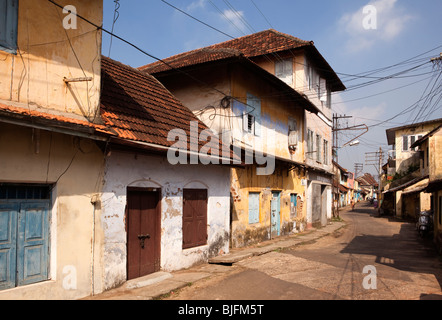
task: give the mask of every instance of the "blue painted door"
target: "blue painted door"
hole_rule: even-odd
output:
[[[19,209],[19,204],[0,204],[0,290],[14,287],[16,282],[16,259],[17,237],[17,216]]]
[[[280,234],[280,192],[273,192],[272,194],[271,207],[271,233],[272,237],[275,236],[279,236]]]
[[[48,245],[49,235],[48,220],[49,204],[46,202],[32,202],[30,203],[22,203],[18,221],[17,265],[17,285],[24,285],[42,281],[48,279]]]
[[[21,201],[0,204],[0,289],[5,289],[17,286],[39,282],[48,279],[48,263],[49,225],[48,221],[49,207],[49,201]]]

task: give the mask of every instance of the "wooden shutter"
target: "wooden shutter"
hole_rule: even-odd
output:
[[[401,151],[408,151],[408,136],[405,135],[402,137],[403,141],[403,150]]]
[[[259,193],[249,193],[248,204],[249,220],[249,224],[259,223]]]
[[[0,204],[0,290],[15,287],[16,271],[17,224],[17,216],[19,209],[19,203],[13,203],[11,204]]]
[[[247,111],[254,116],[254,131],[253,133],[257,136],[261,136],[261,100],[251,94],[247,94]]]
[[[0,0],[0,49],[10,53],[16,53],[17,45],[18,5],[18,0]]]
[[[183,249],[190,248],[207,244],[207,190],[203,189],[184,189],[183,194]]]

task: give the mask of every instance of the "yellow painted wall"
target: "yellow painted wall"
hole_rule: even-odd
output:
[[[294,221],[298,230],[302,228],[301,224],[305,225],[306,217],[305,194],[305,188],[301,183],[301,179],[305,179],[305,172],[299,169],[288,171],[287,167],[277,164],[274,175],[264,176],[256,176],[256,166],[251,166],[244,169],[232,169],[231,174],[231,192],[233,200],[232,214],[232,223],[231,238],[233,247],[240,247],[269,239],[270,233],[270,222],[272,191],[281,192],[280,209],[280,226],[281,234],[287,234],[293,231]],[[255,192],[260,193],[260,204],[259,223],[249,224],[249,215],[248,211],[249,207],[248,198],[250,192]],[[296,194],[301,198],[298,198],[298,204],[297,217],[293,219],[290,215],[290,194]]]
[[[442,179],[442,129],[439,129],[434,135],[429,138],[429,167],[430,181],[434,181]]]
[[[99,221],[100,203],[92,204],[92,199],[100,199],[104,161],[103,153],[93,141],[72,136],[41,130],[38,139],[37,131],[30,128],[2,123],[0,127],[0,182],[53,184],[52,199],[53,204],[50,213],[50,261],[49,280],[36,284],[0,291],[0,299],[73,299],[89,295],[92,291],[99,292],[101,287],[103,237]],[[81,19],[77,19],[77,29],[64,30],[62,9],[47,1],[19,0],[17,55],[0,51],[0,103],[80,119],[97,120],[100,92],[101,32]],[[98,25],[102,25],[103,15],[103,0],[59,0],[59,5],[75,5],[78,14]],[[65,84],[63,78],[91,77],[93,81]],[[76,279],[75,283],[66,286],[65,278]]]
[[[47,1],[19,0],[18,47],[16,55],[0,51],[0,100],[20,103],[27,108],[40,108],[49,109],[53,111],[73,113],[79,116],[94,120],[99,105],[100,89],[101,32],[82,20],[77,18],[77,29],[64,29],[63,20],[66,16],[61,9]],[[102,0],[61,0],[57,2],[63,6],[70,4],[76,7],[78,13],[98,25],[102,25],[103,13]],[[73,83],[66,85],[62,79],[67,78],[92,77],[92,81]]]
[[[52,199],[53,205],[50,211],[50,271],[50,280],[36,284],[0,291],[0,299],[72,299],[91,295],[93,274],[95,290],[100,290],[102,262],[100,257],[102,248],[103,235],[99,221],[100,211],[100,203],[94,206],[91,202],[95,194],[100,195],[104,168],[104,156],[94,141],[41,130],[40,135],[38,153],[35,152],[37,140],[32,128],[18,126],[6,124],[0,124],[0,183],[30,183],[53,184]],[[63,274],[65,270],[74,270],[70,267],[76,268],[76,290],[66,290],[63,284],[67,276],[73,276],[72,272]],[[95,268],[91,269],[93,249],[94,250]],[[93,238],[96,244],[93,248]]]

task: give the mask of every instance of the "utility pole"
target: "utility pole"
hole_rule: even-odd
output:
[[[436,63],[440,63],[442,60],[442,54],[441,52],[439,57],[432,58],[431,61],[432,62],[436,64]]]
[[[359,177],[358,176],[358,174],[362,174],[363,170],[363,164],[361,163],[356,163],[354,164],[355,178]]]
[[[380,194],[381,190],[380,186],[381,186],[382,167],[383,157],[384,153],[381,147],[378,152],[370,152],[365,154],[366,156],[366,165],[373,165],[376,169],[378,172],[378,179],[379,183],[378,190],[378,205],[380,205]]]
[[[343,130],[339,125],[339,119],[345,119],[352,118],[352,116],[342,115],[333,114],[333,125],[332,132],[333,136],[332,157],[333,161],[338,162],[338,152],[339,144],[338,131]],[[332,187],[333,197],[332,195],[333,201],[332,208],[334,217],[339,217],[339,207],[338,203],[339,201],[338,197],[339,193],[339,178],[336,173],[333,176],[333,182]]]

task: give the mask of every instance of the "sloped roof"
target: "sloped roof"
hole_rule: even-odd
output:
[[[38,126],[75,132],[80,133],[80,132],[91,136],[97,133],[101,135],[108,135],[112,133],[104,125],[90,122],[82,118],[59,114],[53,110],[45,109],[33,109],[19,106],[0,103],[0,117],[3,117],[9,121],[15,122],[23,124],[27,124],[30,126]]]
[[[330,80],[332,91],[338,91],[345,90],[345,87],[339,78],[327,62],[315,47],[313,41],[306,41],[287,34],[282,33],[272,29],[264,31],[216,44],[203,48],[183,53],[140,67],[139,69],[153,74],[169,70],[171,66],[176,68],[194,65],[201,63],[202,59],[191,59],[195,52],[201,53],[201,50],[207,50],[206,53],[215,49],[233,49],[251,59],[266,55],[275,54],[283,52],[292,52],[298,49],[302,49],[307,50],[318,69],[324,76]],[[210,60],[216,59],[216,55],[212,55]]]
[[[371,174],[367,173],[366,173],[362,176],[357,178],[356,180],[362,185],[369,185],[377,187],[378,185],[378,184]]]
[[[101,106],[101,116],[104,124],[112,129],[119,139],[148,143],[164,147],[171,147],[176,142],[167,140],[169,132],[174,129],[183,130],[186,134],[188,145],[186,150],[190,150],[190,122],[198,122],[198,134],[209,128],[198,120],[194,114],[180,102],[153,76],[103,56],[102,61],[102,83]],[[200,148],[205,145],[206,141],[199,141],[198,137],[194,137],[198,143]],[[221,141],[217,141],[217,146],[220,147]]]
[[[417,128],[417,127],[425,125],[429,125],[433,124],[437,127],[440,124],[442,124],[442,118],[438,118],[440,119],[435,119],[426,121],[424,122],[414,123],[397,127],[387,129],[386,131],[387,139],[389,145],[394,145],[395,143],[395,132],[400,130]]]

